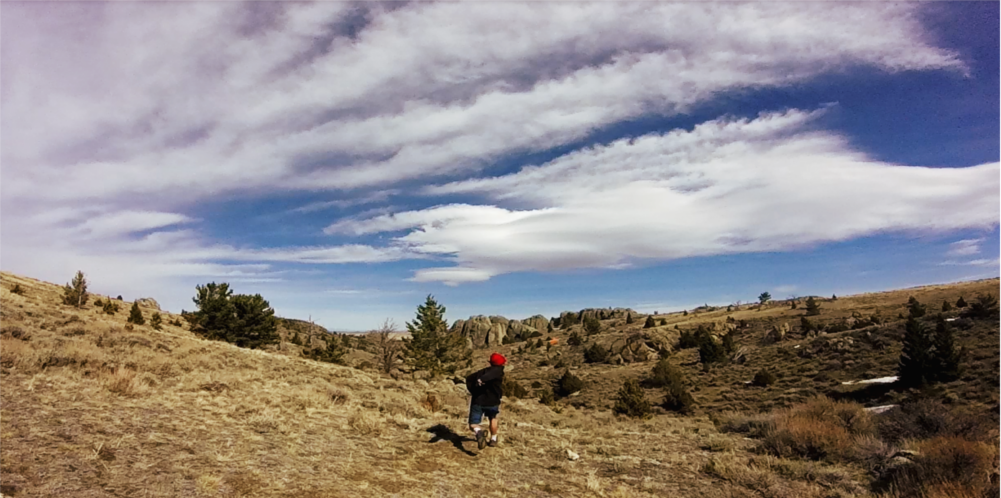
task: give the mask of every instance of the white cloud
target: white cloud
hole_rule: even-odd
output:
[[[941,263],[941,265],[948,266],[974,266],[997,267],[999,266],[999,259],[989,259],[981,258],[972,260],[964,261],[948,260]]]
[[[429,189],[430,193],[481,193],[500,201],[533,206],[525,209],[509,209],[496,206],[452,205],[346,222],[335,227],[357,234],[413,229],[395,240],[414,252],[451,256],[456,266],[417,272],[415,280],[439,280],[452,284],[483,280],[502,273],[536,270],[548,271],[584,267],[612,268],[632,261],[659,260],[730,253],[787,250],[824,242],[844,240],[884,231],[946,230],[990,227],[998,223],[999,165],[995,163],[966,168],[901,167],[872,160],[852,151],[839,136],[808,129],[813,113],[795,110],[764,115],[754,120],[716,120],[699,125],[693,130],[650,135],[574,152],[545,164],[504,176],[459,182]]]
[[[950,249],[946,254],[950,256],[969,256],[979,254],[980,250],[980,245],[984,240],[982,237],[977,239],[968,239],[960,240],[950,244]]]
[[[996,208],[976,211],[984,199],[997,199],[997,165],[949,171],[895,167],[866,160],[834,136],[799,129],[812,115],[796,111],[745,122],[712,122],[697,129],[579,151],[542,166],[499,178],[471,179],[500,158],[571,144],[602,128],[647,115],[676,116],[725,92],[795,85],[823,75],[859,67],[886,72],[921,70],[967,71],[955,53],[935,47],[918,22],[920,5],[869,3],[764,3],[703,5],[688,3],[385,4],[365,3],[36,3],[5,3],[0,34],[4,69],[0,79],[0,112],[4,268],[58,281],[79,268],[104,276],[105,285],[138,292],[189,287],[191,279],[215,277],[267,283],[285,277],[268,265],[286,262],[310,264],[376,263],[414,258],[449,257],[455,266],[418,270],[414,281],[479,282],[509,271],[587,267],[621,268],[638,259],[781,248],[884,230],[967,226],[996,222]],[[357,244],[322,247],[232,247],[205,238],[192,214],[200,202],[279,192],[330,191],[332,199],[294,209],[294,214],[384,200],[377,194],[350,196],[369,188],[395,195],[397,183],[443,181],[428,194],[468,193],[491,196],[497,205],[457,204],[334,221],[326,230],[333,235],[405,233],[386,247]]]
[[[3,43],[4,198],[18,203],[101,200],[173,206],[226,192],[283,188],[311,190],[340,189],[474,171],[504,154],[543,150],[573,141],[600,127],[646,114],[674,114],[727,90],[789,85],[826,72],[862,65],[885,71],[965,68],[954,54],[931,46],[916,19],[914,5],[818,3],[810,4],[466,4],[358,5],[326,2],[315,4],[78,4],[5,4],[3,35]]]

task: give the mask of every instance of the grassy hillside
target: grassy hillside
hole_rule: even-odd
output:
[[[827,370],[834,380],[817,381],[823,356],[787,358],[781,351],[811,342],[801,338],[761,347],[754,344],[772,321],[789,320],[794,314],[778,304],[760,311],[743,309],[732,315],[754,321],[737,341],[754,349],[745,365],[723,366],[703,375],[687,350],[670,356],[684,368],[701,407],[694,416],[662,414],[646,419],[622,418],[605,409],[624,378],[646,375],[652,364],[584,365],[576,370],[589,383],[580,395],[547,406],[534,399],[504,399],[500,447],[478,451],[465,430],[467,400],[464,387],[448,381],[396,380],[369,370],[312,361],[280,351],[247,350],[199,338],[172,322],[179,317],[164,312],[164,330],[126,325],[127,306],[112,316],[88,304],[81,310],[61,304],[59,286],[4,273],[0,295],[0,492],[5,496],[597,496],[733,496],[862,497],[885,491],[874,486],[873,466],[848,459],[818,459],[768,450],[755,433],[733,430],[744,417],[766,417],[777,428],[786,427],[780,414],[756,415],[757,409],[796,402],[787,394],[808,379],[817,393],[861,372]],[[963,341],[981,341],[984,351],[971,349],[969,377],[945,388],[973,408],[996,405],[998,320],[972,327]],[[926,301],[987,289],[997,292],[997,280],[824,302],[825,319],[833,319],[857,306],[876,306],[888,317],[911,293]],[[552,379],[554,370],[537,365],[545,357],[539,352],[513,356],[510,374],[523,384]],[[747,373],[764,364],[780,367],[788,360],[779,384],[766,389],[742,387]],[[726,318],[723,312],[666,315],[665,331]],[[874,376],[889,372],[893,348],[872,355]],[[631,325],[606,323],[605,341],[643,326],[642,318]],[[990,468],[971,489],[983,489],[997,470],[995,451]],[[722,416],[721,408],[745,409],[750,413]],[[981,391],[993,381],[993,397]],[[568,358],[578,353],[568,347],[561,351]],[[482,364],[489,350],[475,353]]]
[[[628,336],[642,334],[665,336],[674,344],[682,330],[693,330],[700,325],[725,324],[729,317],[735,322],[745,321],[748,327],[734,331],[735,347],[744,349],[745,362],[722,364],[704,372],[695,348],[671,352],[670,360],[682,368],[700,409],[705,413],[733,410],[759,411],[788,406],[820,394],[852,398],[870,405],[894,403],[906,398],[906,393],[844,386],[842,382],[896,375],[908,299],[912,296],[927,306],[929,320],[940,311],[943,301],[971,300],[978,294],[991,293],[998,296],[998,279],[923,287],[879,293],[817,299],[822,313],[807,318],[819,327],[842,323],[856,317],[881,316],[881,324],[835,333],[805,334],[800,331],[800,322],[805,313],[802,298],[794,310],[788,301],[772,302],[765,306],[743,305],[728,311],[726,306],[710,311],[655,315],[656,328],[644,329],[646,315],[635,315],[631,325],[622,318],[601,321],[602,332],[587,338],[589,342],[577,348],[565,345],[571,333],[587,336],[579,324],[550,334],[561,340],[559,346],[522,353],[525,342],[495,348],[516,358],[512,373],[526,388],[535,383],[547,385],[567,367],[589,383],[589,388],[571,402],[579,406],[609,409],[615,393],[625,378],[645,376],[653,364],[646,362],[617,365],[584,363],[583,350],[592,342],[608,345]],[[941,386],[938,396],[950,402],[973,407],[997,420],[1000,360],[998,321],[975,321],[970,328],[956,328],[957,340],[966,350],[964,360],[966,370],[961,380]],[[779,378],[772,387],[758,388],[747,385],[762,367],[771,371]],[[771,344],[764,338],[772,328],[787,324],[790,330],[785,339]],[[943,315],[956,319],[962,310],[955,308]],[[652,400],[661,396],[657,389],[647,390]]]

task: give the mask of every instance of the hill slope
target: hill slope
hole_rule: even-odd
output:
[[[533,399],[505,399],[502,409],[501,446],[480,452],[466,436],[465,417],[468,403],[464,387],[452,383],[396,380],[371,372],[267,351],[239,349],[229,344],[202,340],[180,326],[168,325],[160,332],[143,325],[126,330],[125,311],[109,316],[89,305],[82,310],[62,305],[58,286],[4,273],[0,299],[0,427],[2,490],[4,496],[557,496],[869,496],[867,474],[858,466],[757,456],[750,451],[756,443],[738,434],[720,434],[709,417],[662,415],[647,419],[619,418],[600,408],[610,395],[604,377],[639,376],[650,364],[586,366],[579,370],[595,380],[579,398],[591,399],[578,408],[567,402],[545,406]],[[531,353],[514,356],[511,375],[518,379],[548,378]],[[709,313],[701,316],[668,316],[668,328],[717,318]],[[16,283],[24,290],[20,296],[9,291]],[[567,449],[580,456],[569,460]],[[168,324],[178,317],[164,314]]]

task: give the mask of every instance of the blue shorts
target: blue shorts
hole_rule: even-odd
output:
[[[477,425],[481,423],[483,415],[485,415],[491,420],[497,417],[499,413],[499,406],[492,406],[488,407],[479,405],[471,404],[468,420],[469,425]]]

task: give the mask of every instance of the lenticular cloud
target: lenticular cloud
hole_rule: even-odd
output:
[[[874,161],[849,149],[844,140],[830,133],[806,130],[805,124],[819,113],[796,111],[763,115],[753,120],[714,120],[692,130],[650,135],[574,152],[542,165],[529,167],[511,175],[453,183],[429,188],[428,194],[483,193],[499,203],[534,204],[532,209],[506,209],[498,206],[452,205],[341,222],[330,229],[363,233],[409,230],[395,240],[410,251],[439,254],[455,259],[455,267],[417,270],[414,279],[455,284],[515,271],[621,267],[646,259],[659,260],[740,252],[777,251],[887,231],[948,230],[973,227],[989,227],[998,223],[999,165],[995,163],[965,168],[903,167]]]

